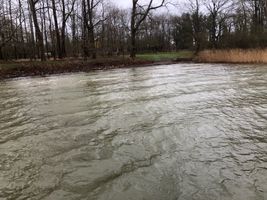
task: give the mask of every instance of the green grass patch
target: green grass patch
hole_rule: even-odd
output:
[[[152,53],[138,54],[137,57],[139,59],[150,61],[156,61],[154,62],[163,61],[169,61],[179,59],[188,59],[193,58],[193,52],[191,51],[180,51],[176,52],[170,52]]]

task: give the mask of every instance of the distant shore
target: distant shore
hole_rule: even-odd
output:
[[[80,60],[66,60],[48,61],[44,62],[36,61],[8,62],[0,65],[0,77],[1,79],[21,77],[32,76],[45,76],[55,74],[67,73],[78,72],[87,72],[95,70],[101,70],[118,68],[122,68],[128,66],[135,66],[142,65],[153,64],[153,62],[147,61],[134,60],[126,59],[104,59],[102,60],[98,59],[96,60],[90,60],[86,61]]]
[[[114,59],[112,60],[108,60],[102,61],[98,60],[90,61],[64,61],[42,62],[33,62],[11,63],[5,64],[2,68],[0,63],[0,79],[4,79],[21,77],[36,76],[46,76],[50,75],[66,73],[83,72],[88,72],[98,70],[104,70],[122,68],[138,67],[142,67],[156,65],[163,65],[179,63],[184,62],[191,62],[192,60],[186,59],[182,59],[166,61],[156,61],[134,60],[129,59],[125,60],[118,60]]]
[[[187,51],[186,52],[182,51],[184,52],[179,52],[151,54],[145,54],[139,55],[135,60],[131,59],[127,56],[123,57],[114,57],[106,58],[100,57],[94,60],[92,59],[85,60],[81,59],[52,60],[44,62],[36,61],[18,61],[0,62],[0,79],[15,78],[19,77],[36,76],[46,76],[54,74],[68,73],[79,72],[88,72],[98,70],[104,70],[120,68],[138,67],[155,65],[172,64],[182,62],[191,62],[193,58],[192,53]]]
[[[161,53],[139,54],[135,60],[131,59],[127,56],[123,57],[118,56],[114,57],[100,57],[94,60],[90,59],[86,60],[80,59],[50,60],[45,62],[35,61],[16,61],[0,62],[0,79],[34,76],[46,76],[55,74],[79,72],[88,72],[98,70],[104,70],[120,68],[139,67],[158,65],[181,63],[189,62],[194,63],[220,63],[243,64],[267,64],[267,49],[251,49],[249,50],[233,49],[227,50],[205,50],[200,52],[195,56],[192,51],[169,52]]]

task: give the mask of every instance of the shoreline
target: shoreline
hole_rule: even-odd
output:
[[[147,58],[137,58],[133,60],[127,57],[124,58],[120,57],[101,57],[95,60],[89,60],[85,61],[80,59],[52,60],[43,62],[37,61],[18,61],[0,62],[0,80],[7,79],[25,77],[45,77],[51,75],[58,75],[67,73],[84,72],[89,72],[99,70],[107,70],[125,68],[132,68],[152,66],[175,64],[181,63],[210,64],[222,64],[245,65],[253,64],[258,65],[267,65],[267,50],[252,49],[248,50],[233,49],[231,50],[205,50],[198,53],[200,54],[193,56],[189,55],[172,58],[155,59],[153,56],[158,54],[149,55]]]
[[[125,59],[105,59],[101,60],[93,60],[83,61],[79,60],[67,61],[62,60],[56,61],[52,61],[42,62],[36,61],[30,62],[32,61],[22,62],[12,62],[1,64],[0,62],[0,80],[16,78],[31,77],[44,77],[52,75],[57,75],[66,73],[87,72],[95,71],[100,70],[107,70],[125,68],[132,68],[154,66],[174,64],[181,63],[193,63],[193,59],[181,59],[161,61],[152,61],[136,59],[137,60]]]

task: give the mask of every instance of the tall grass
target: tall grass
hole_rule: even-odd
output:
[[[205,50],[199,53],[196,59],[199,62],[224,63],[267,63],[267,49],[253,49],[247,50],[237,49],[233,49],[231,50]]]

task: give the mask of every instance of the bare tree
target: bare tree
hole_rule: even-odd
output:
[[[4,57],[2,50],[7,44],[13,40],[15,34],[12,20],[7,17],[9,15],[10,15],[10,7],[11,5],[9,0],[9,6],[7,5],[2,1],[1,3],[0,10],[0,47],[0,59],[3,59]],[[5,8],[5,7],[9,7],[9,9]],[[9,12],[7,11],[8,10],[9,10]]]
[[[212,47],[215,48],[217,47],[218,33],[220,33],[221,32],[220,27],[221,29],[221,24],[228,16],[229,11],[230,13],[230,9],[228,8],[233,8],[233,5],[231,0],[204,0],[204,4],[208,11],[210,15],[211,27],[210,26],[211,39]]]
[[[201,22],[200,16],[201,18],[200,9],[200,0],[188,0],[189,4],[189,7],[191,14],[193,29],[193,36],[196,48],[195,50],[197,50],[194,52],[198,53],[201,47],[201,24],[200,20]]]
[[[136,56],[136,37],[139,30],[140,26],[144,21],[152,10],[155,10],[163,6],[166,0],[161,0],[161,3],[158,5],[154,6],[153,4],[153,0],[150,0],[148,5],[141,5],[139,2],[139,0],[132,0],[132,4],[131,21],[131,49],[130,56],[131,58],[135,58]]]
[[[53,15],[55,28],[56,38],[56,40],[57,54],[59,58],[62,58],[61,45],[60,33],[59,28],[57,14],[57,12],[55,0],[51,0],[52,6]]]
[[[53,13],[54,23],[55,25],[56,39],[57,53],[59,58],[67,57],[66,56],[66,47],[65,43],[66,37],[66,28],[67,22],[70,17],[72,14],[76,0],[60,0],[60,6],[56,6],[56,4],[55,0],[51,0]],[[57,7],[61,7],[61,26],[59,29],[58,16]]]
[[[103,0],[83,0],[82,4],[83,9],[82,10],[83,14],[84,32],[84,55],[87,56],[88,56],[89,52],[93,59],[97,58],[96,57],[96,53],[95,36],[95,29],[101,22],[105,20],[105,18],[102,18],[102,15],[97,16],[96,14],[97,10],[104,4],[102,4]],[[89,51],[88,53],[88,48],[87,46],[89,43]],[[103,8],[102,11],[103,13]]]
[[[62,10],[62,17],[61,34],[61,48],[62,56],[65,57],[66,57],[66,46],[65,42],[66,38],[66,28],[67,22],[70,17],[71,16],[74,9],[74,7],[76,0],[61,0]]]
[[[197,52],[205,47],[220,48],[254,48],[267,46],[266,36],[267,12],[267,0],[185,0],[188,4],[189,11],[181,14],[177,8],[177,13],[152,12],[159,8],[175,1],[169,0],[132,0],[131,12],[116,6],[109,1],[99,0],[0,0],[0,59],[33,59],[37,57],[44,61],[51,53],[54,59],[67,57],[69,52],[73,56],[78,57],[82,55],[86,58],[95,58],[98,54],[102,56],[111,56],[129,54],[133,59],[136,55],[137,50],[142,51],[170,51],[176,49],[193,49]]]
[[[35,28],[36,36],[38,41],[38,45],[41,61],[45,61],[46,60],[45,51],[43,40],[43,34],[40,29],[37,16],[37,12],[36,5],[39,1],[40,0],[29,0],[29,3],[32,16],[33,22]]]

